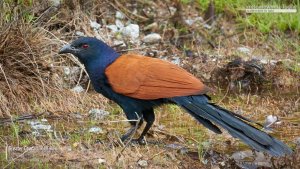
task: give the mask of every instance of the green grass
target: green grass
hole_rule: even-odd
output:
[[[30,23],[34,21],[37,17],[35,17],[33,12],[31,11],[33,10],[29,10],[33,5],[33,0],[19,0],[15,1],[11,0],[5,0],[2,2],[0,2],[0,9],[2,14],[4,14],[3,19],[6,23],[9,23],[15,20],[16,18],[21,17],[25,23]]]
[[[300,61],[300,57],[299,56],[296,58],[296,62],[292,62],[284,61],[283,63],[286,68],[296,73],[300,73],[300,64],[299,66]]]
[[[276,0],[262,1],[258,0],[251,0],[253,1],[247,0],[214,0],[216,14],[233,15],[235,16],[235,20],[238,24],[244,28],[254,28],[258,29],[261,33],[268,33],[273,30],[286,31],[290,30],[293,31],[300,32],[300,0],[295,0],[290,3],[284,1]],[[255,8],[256,7],[261,7],[263,6],[269,7],[272,6],[284,7],[291,6],[297,8],[297,13],[259,13],[245,14],[244,9],[251,7]],[[196,0],[202,13],[207,9],[209,4],[210,0]],[[191,2],[191,0],[181,0],[182,4],[187,4]]]

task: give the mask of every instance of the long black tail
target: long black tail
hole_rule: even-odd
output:
[[[216,125],[220,126],[227,130],[232,136],[240,139],[247,144],[253,148],[258,151],[264,151],[274,156],[282,156],[286,154],[291,154],[292,150],[286,145],[282,142],[276,139],[264,132],[247,123],[248,120],[234,113],[220,107],[209,102],[207,97],[203,95],[197,96],[191,96],[179,97],[171,98],[172,101],[181,106],[185,109],[194,117],[201,123],[206,127],[213,131],[217,133],[221,133],[220,129]]]

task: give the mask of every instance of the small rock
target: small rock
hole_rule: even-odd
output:
[[[42,130],[51,131],[51,125],[39,124],[35,125],[32,125],[31,127],[36,130]]]
[[[202,159],[201,162],[206,165],[208,162],[208,160],[206,159]]]
[[[38,136],[42,135],[42,132],[53,132],[52,128],[51,130],[52,126],[48,124],[46,124],[44,123],[48,121],[44,121],[46,120],[41,121],[35,120],[37,121],[29,121],[28,123],[33,130],[35,130],[32,133],[33,135]]]
[[[123,29],[124,27],[124,26],[123,22],[117,19],[115,22],[115,26],[116,25],[118,29]]]
[[[100,24],[94,21],[90,21],[90,25],[94,30],[98,30],[101,26]]]
[[[107,25],[106,27],[111,30],[112,33],[117,33],[119,30],[117,26],[115,25]]]
[[[55,7],[57,7],[61,4],[60,0],[50,0],[51,4]]]
[[[165,127],[165,125],[159,125],[158,128],[159,130],[163,130]]]
[[[71,90],[76,93],[80,93],[84,91],[84,88],[80,85],[78,85],[73,88]]]
[[[109,112],[99,109],[91,109],[89,112],[89,116],[95,119],[99,119],[99,120],[103,119],[109,115]]]
[[[276,60],[270,60],[270,64],[272,65],[276,65],[278,61]]]
[[[240,161],[246,158],[253,157],[253,152],[250,150],[246,150],[244,151],[240,151],[233,153],[231,157],[236,161]]]
[[[106,160],[101,158],[99,158],[98,161],[99,164],[103,164],[106,163]]]
[[[191,26],[195,21],[192,19],[186,19],[185,22],[187,25]]]
[[[264,153],[260,152],[256,152],[254,153],[250,150],[247,150],[243,151],[235,152],[231,157],[236,161],[237,165],[241,167],[242,168],[250,168],[250,166],[252,166],[251,168],[269,167],[273,166],[271,164],[271,162],[270,157],[264,155]],[[248,160],[251,159],[253,160]]]
[[[148,43],[155,43],[160,41],[161,40],[161,36],[158,34],[156,33],[152,33],[147,35],[143,38],[143,42]]]
[[[265,130],[266,129],[270,128],[273,124],[280,124],[279,118],[276,116],[272,115],[268,115],[266,118],[264,126]]]
[[[83,117],[80,112],[74,112],[73,114],[72,112],[72,116],[77,119],[82,119]]]
[[[126,43],[125,45],[124,41],[120,40],[115,40],[114,42],[113,40],[113,45],[116,46],[126,47]]]
[[[75,66],[67,67],[67,66],[63,68],[64,74],[67,76],[72,75],[76,75],[80,73],[80,67]]]
[[[103,130],[99,127],[91,127],[89,130],[90,133],[95,133],[100,134],[98,133],[103,133]]]
[[[158,26],[157,22],[153,22],[155,23],[152,23],[144,27],[145,32],[147,30],[154,30],[158,28]]]
[[[64,72],[65,75],[69,75],[71,72],[70,68],[69,67],[65,67],[63,68]]]
[[[148,166],[148,162],[145,160],[139,160],[138,163],[139,166],[142,167],[147,167]]]
[[[250,54],[251,50],[249,48],[245,47],[241,47],[237,48],[238,51],[246,54]]]
[[[43,118],[42,120],[41,118],[41,122],[48,122],[48,120]]]
[[[75,34],[78,36],[84,36],[85,34],[84,33],[80,31],[76,31]]]
[[[135,24],[129,24],[128,26],[124,27],[121,31],[123,35],[131,38],[132,40],[136,40],[139,36],[139,25]]]
[[[213,27],[211,25],[205,24],[202,26],[207,29],[211,29]]]
[[[177,65],[180,65],[181,59],[180,61],[180,57],[173,57],[171,62]]]
[[[198,21],[203,22],[203,18],[201,17],[197,17],[193,19],[187,19],[186,18],[185,23],[190,26],[194,24],[194,23]],[[208,25],[204,25],[204,27],[206,26]],[[211,26],[210,25],[210,27],[211,27]],[[209,29],[210,29],[210,28],[209,27]]]
[[[179,153],[183,155],[188,153],[190,151],[186,148],[184,147],[180,149],[179,152]]]
[[[166,149],[167,148],[178,150],[183,148],[183,146],[182,145],[173,143],[174,144],[170,144],[166,145]]]
[[[125,15],[119,11],[117,11],[115,16],[116,16],[117,19],[124,19],[125,17]]]
[[[260,63],[264,64],[268,64],[268,60],[264,59],[260,59]]]
[[[173,7],[169,7],[169,11],[170,11],[172,17],[176,12],[177,10],[177,8]]]
[[[225,166],[225,162],[223,160],[220,164],[221,166]]]
[[[279,61],[275,60],[270,60],[265,58],[267,57],[263,56],[251,56],[255,59],[260,61],[259,62],[263,64],[267,64],[276,65],[276,63]]]

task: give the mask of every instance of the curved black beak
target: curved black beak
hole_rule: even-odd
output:
[[[64,45],[60,50],[58,53],[61,54],[68,53],[72,53],[74,49],[73,48],[70,44],[66,44],[68,45]]]

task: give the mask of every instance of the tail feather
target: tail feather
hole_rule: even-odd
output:
[[[208,102],[207,96],[199,95],[200,96],[195,96],[177,97],[170,99],[184,108],[194,117],[201,123],[206,127],[213,131],[217,133],[221,132],[218,127],[211,123],[210,121],[224,128],[234,137],[241,139],[242,141],[258,151],[265,151],[272,155],[277,156],[281,156],[285,154],[291,154],[292,150],[287,146],[283,143],[264,132],[263,132],[244,121],[252,122],[252,121],[218,106]]]
[[[217,134],[221,134],[222,133],[220,129],[210,121],[204,118],[203,118],[200,116],[196,114],[191,111],[188,111],[190,115],[191,115],[199,121],[197,122],[199,122],[209,129]]]

